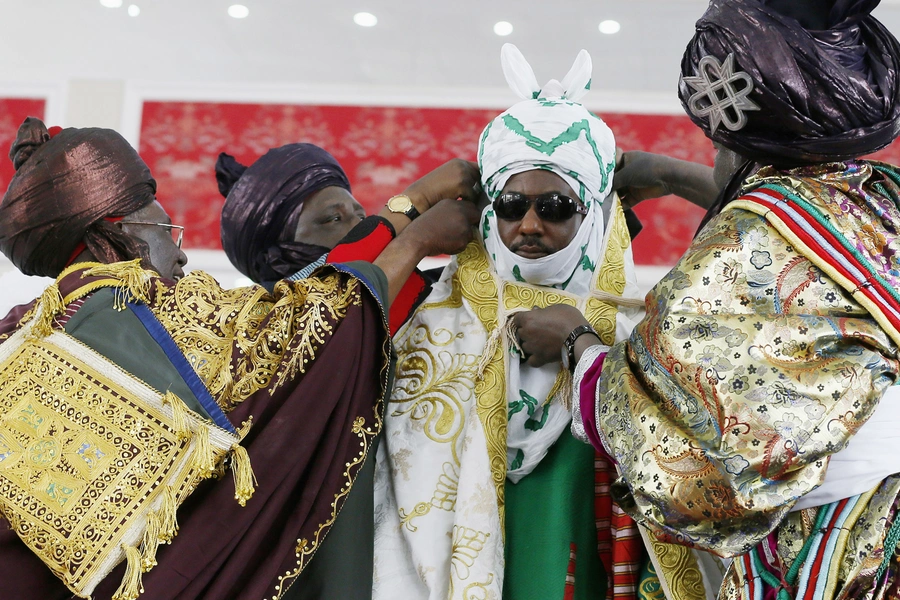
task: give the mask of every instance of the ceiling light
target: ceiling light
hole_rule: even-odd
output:
[[[105,7],[112,8],[118,8],[122,6],[124,0],[100,0],[100,4]]]
[[[133,5],[129,5],[128,10],[127,8],[128,15],[132,17],[136,17],[140,15],[140,10],[139,6],[135,5],[131,4]]]
[[[240,4],[231,5],[228,9],[228,15],[236,19],[241,19],[246,18],[249,14],[249,9],[245,6]]]
[[[510,35],[513,31],[513,25],[506,21],[500,21],[495,24],[493,28],[495,34],[499,36],[506,36]]]
[[[359,12],[354,15],[353,19],[356,24],[363,27],[372,27],[376,25],[378,21],[376,16],[370,13],[366,12]]]
[[[620,22],[613,20],[603,20],[599,25],[599,31],[604,34],[614,34],[619,32],[621,28]]]

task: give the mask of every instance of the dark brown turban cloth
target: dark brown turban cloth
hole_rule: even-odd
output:
[[[827,15],[827,29],[816,31],[804,29],[797,20],[779,13],[773,0],[713,0],[704,16],[697,23],[695,36],[686,49],[682,62],[682,77],[694,75],[703,56],[714,55],[721,63],[733,52],[736,70],[748,73],[756,85],[749,97],[761,110],[747,112],[748,124],[734,133],[721,124],[711,135],[708,119],[695,117],[688,108],[688,100],[694,92],[682,79],[679,84],[679,96],[690,117],[713,140],[749,159],[765,164],[788,167],[858,158],[888,145],[900,132],[900,80],[898,74],[900,47],[895,37],[870,14],[881,0],[836,0],[820,2],[819,15]]]
[[[153,202],[157,185],[147,166],[128,142],[114,130],[94,128],[66,128],[51,138],[43,122],[30,116],[21,126],[9,154],[17,170],[0,205],[0,249],[24,274],[57,277],[81,243],[100,261],[108,263],[142,257],[149,267],[149,252],[146,244],[128,235],[104,218],[125,216]]]
[[[336,186],[350,191],[350,183],[340,165],[331,154],[313,144],[297,143],[270,150],[249,167],[241,166],[232,156],[221,153],[215,167],[220,192],[226,198],[221,217],[221,242],[228,258],[239,271],[257,283],[277,281],[292,275],[332,249],[293,240],[303,203],[309,196],[327,187]]]

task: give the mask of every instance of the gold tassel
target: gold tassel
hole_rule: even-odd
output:
[[[574,382],[573,377],[569,370],[563,368],[558,375],[553,387],[548,395],[544,405],[548,404],[555,399],[567,410],[571,410],[572,405],[575,395],[573,388]]]
[[[215,459],[209,437],[209,430],[205,427],[200,427],[194,434],[195,445],[194,466],[198,469],[200,477],[205,479],[211,477],[216,468]]]
[[[157,565],[156,555],[158,547],[160,543],[160,518],[157,513],[150,513],[147,520],[147,526],[144,535],[141,547],[142,561],[142,569],[144,573],[148,571]]]
[[[169,543],[178,532],[177,513],[176,515],[177,505],[174,490],[170,487],[166,487],[163,493],[163,498],[162,503],[157,512],[159,521],[159,527],[158,534],[161,541]]]
[[[125,552],[127,564],[126,573],[119,588],[112,597],[112,600],[136,600],[143,591],[142,582],[142,561],[140,552],[136,547],[122,545],[122,547]]]
[[[190,410],[184,402],[175,394],[168,390],[162,398],[163,405],[168,405],[172,408],[173,416],[173,426],[175,431],[181,440],[189,439],[191,436],[191,431],[189,417]]]
[[[39,308],[35,322],[32,329],[33,333],[40,337],[45,337],[51,334],[53,324],[58,316],[65,311],[65,307],[62,296],[56,283],[53,283],[44,290],[37,303],[35,309]]]
[[[140,259],[135,259],[131,261],[115,263],[108,265],[101,265],[85,270],[81,277],[92,276],[99,276],[112,277],[120,280],[121,284],[117,286],[113,307],[117,310],[125,310],[127,302],[131,299],[145,303],[149,301],[150,285],[150,274],[142,268]]]
[[[238,444],[231,447],[231,466],[234,478],[235,490],[235,498],[242,507],[246,506],[247,501],[253,496],[257,484],[258,484],[250,462],[249,454],[246,449]]]
[[[478,380],[482,380],[484,376],[485,371],[493,359],[499,341],[505,330],[505,326],[499,326],[492,331],[486,342],[482,356],[476,368],[476,375]]]

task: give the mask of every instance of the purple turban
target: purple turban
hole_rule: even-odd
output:
[[[331,249],[292,240],[305,199],[327,187],[336,186],[350,191],[349,181],[340,165],[332,155],[313,144],[297,143],[270,150],[249,167],[242,166],[232,157],[224,153],[220,154],[216,166],[216,175],[220,192],[226,198],[221,217],[221,242],[228,258],[239,271],[257,283],[275,281],[292,275]]]
[[[25,274],[55,277],[63,270],[82,243],[102,263],[141,258],[149,265],[149,252],[146,244],[128,235],[106,219],[125,216],[155,201],[156,183],[144,161],[124,138],[113,130],[94,128],[68,128],[51,137],[43,122],[30,116],[21,126],[9,154],[17,170],[0,204],[0,250]]]
[[[805,29],[790,13],[802,14],[788,2],[779,10],[774,0],[712,0],[684,54],[678,94],[691,119],[713,140],[757,163],[788,167],[857,158],[885,147],[900,133],[900,46],[894,36],[870,14],[881,0],[832,0],[819,2],[814,16],[824,30]]]

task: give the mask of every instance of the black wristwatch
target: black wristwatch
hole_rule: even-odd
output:
[[[577,363],[574,356],[575,350],[575,342],[583,334],[590,333],[600,338],[592,326],[586,324],[577,327],[571,332],[564,342],[561,351],[561,360],[563,367],[574,373]]]

